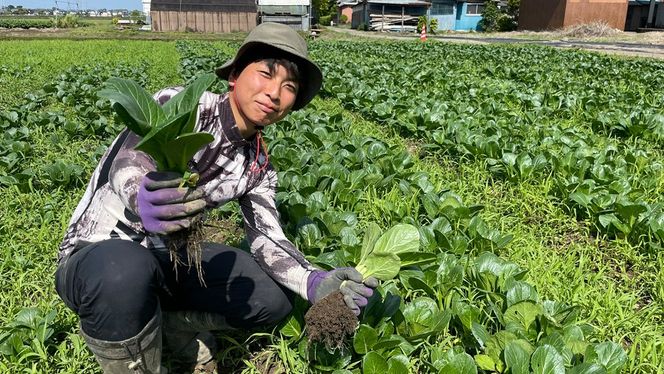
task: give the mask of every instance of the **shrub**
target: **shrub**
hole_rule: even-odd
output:
[[[420,16],[418,18],[417,27],[417,31],[419,34],[422,30],[427,21],[426,16]]]
[[[432,18],[429,23],[429,29],[432,34],[435,34],[437,30],[438,26],[438,19],[434,18]]]
[[[81,26],[83,26],[82,22],[80,21],[78,16],[70,14],[68,14],[63,17],[59,18],[58,18],[54,21],[55,27],[60,28],[73,28]]]
[[[342,14],[339,19],[340,21],[340,23],[344,24],[348,23],[348,17],[344,14]]]
[[[53,27],[53,23],[51,20],[43,19],[0,19],[0,28],[19,28],[23,29],[36,28],[40,29]]]
[[[319,19],[320,24],[325,26],[329,26],[332,19],[332,17],[331,15],[327,15],[325,16],[321,16]]]
[[[506,14],[501,14],[497,21],[497,27],[499,31],[512,31],[516,30],[518,25],[517,24],[516,20],[512,17]]]

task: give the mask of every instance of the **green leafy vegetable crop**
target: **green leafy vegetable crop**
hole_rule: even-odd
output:
[[[193,132],[197,116],[197,109],[200,97],[216,79],[215,74],[203,74],[184,89],[161,106],[153,99],[149,93],[133,81],[119,78],[112,78],[107,81],[104,88],[98,92],[98,96],[112,100],[112,107],[128,128],[135,133],[143,138],[135,148],[146,153],[152,157],[156,163],[159,171],[174,171],[183,173],[184,183],[190,186],[194,186],[198,179],[198,174],[191,172],[188,168],[187,163],[197,151],[214,140],[213,135],[205,132]]]
[[[420,242],[419,232],[416,227],[408,224],[399,224],[392,227],[380,237],[380,229],[377,224],[373,223],[368,226],[363,243],[360,261],[355,268],[362,274],[365,279],[371,276],[383,281],[386,281],[396,277],[402,264],[399,255],[416,252],[419,250]]]

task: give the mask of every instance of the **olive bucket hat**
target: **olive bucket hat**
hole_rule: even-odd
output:
[[[227,81],[235,65],[239,61],[246,55],[250,56],[257,51],[264,51],[266,46],[274,48],[283,53],[297,65],[301,76],[297,98],[293,106],[293,110],[300,109],[310,102],[320,89],[322,84],[322,73],[319,67],[312,61],[308,57],[307,45],[305,40],[293,29],[287,25],[270,22],[265,22],[254,28],[246,38],[233,59],[229,60],[214,72],[221,78]]]

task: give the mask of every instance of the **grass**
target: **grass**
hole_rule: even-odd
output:
[[[62,40],[55,43],[51,40],[0,40],[0,55],[4,57],[0,61],[0,108],[8,108],[18,104],[26,94],[40,89],[68,67],[73,65],[86,66],[101,64],[117,64],[122,63],[132,65],[148,64],[148,76],[157,78],[150,83],[149,89],[156,90],[168,82],[177,82],[178,55],[175,49],[175,43],[166,41],[162,42],[139,41],[131,43],[119,44],[113,40],[78,41],[72,40]]]

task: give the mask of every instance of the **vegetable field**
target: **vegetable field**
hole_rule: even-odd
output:
[[[619,59],[587,53],[540,48],[408,42],[314,41],[309,48],[325,73],[324,89],[313,104],[265,130],[270,158],[280,175],[278,202],[285,232],[310,260],[323,268],[360,264],[366,237],[376,237],[399,224],[410,224],[419,231],[420,245],[417,250],[399,253],[400,270],[393,279],[384,282],[361,315],[359,329],[343,348],[332,351],[308,343],[303,329],[306,306],[300,300],[288,320],[270,330],[218,335],[221,366],[229,372],[442,373],[655,373],[664,371],[664,67],[664,63],[653,60]],[[234,42],[64,41],[1,41],[0,46],[0,199],[1,272],[0,289],[0,373],[85,373],[100,372],[78,333],[77,319],[58,298],[53,285],[57,247],[72,212],[99,157],[123,126],[108,103],[96,95],[109,77],[132,79],[151,92],[167,86],[187,84],[228,59],[239,44]],[[210,215],[210,230],[221,232],[229,244],[242,246],[238,208],[232,204]],[[223,82],[214,83],[211,90],[224,90]]]

